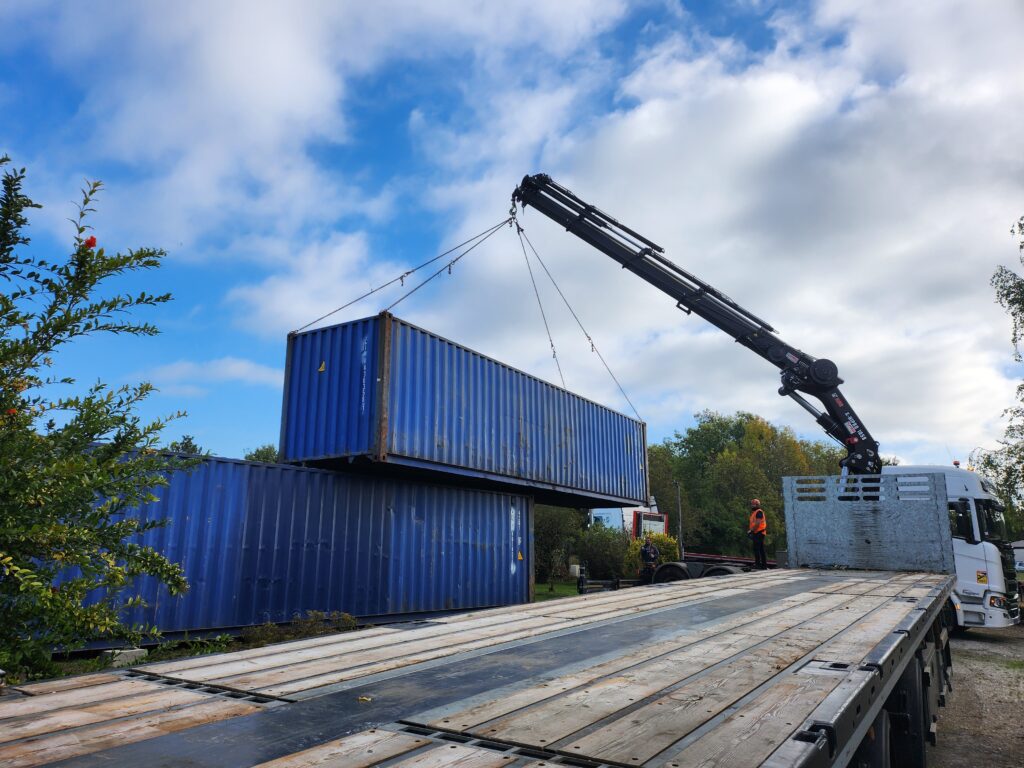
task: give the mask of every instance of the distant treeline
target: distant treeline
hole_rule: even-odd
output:
[[[798,439],[791,429],[776,427],[757,415],[741,412],[727,416],[709,410],[696,415],[696,424],[673,438],[649,447],[650,488],[658,503],[659,511],[669,515],[669,534],[679,536],[676,481],[679,485],[679,498],[683,520],[683,544],[686,550],[716,554],[751,555],[747,533],[750,498],[760,498],[768,519],[767,549],[770,557],[785,544],[781,478],[788,475],[822,475],[838,473],[843,450],[828,443]],[[629,542],[598,532],[585,531],[586,519],[584,512],[540,505],[536,508],[535,545],[538,583],[566,576],[570,557],[588,561],[594,573],[611,569],[611,575],[627,575],[618,571]]]
[[[749,555],[750,544],[746,535],[751,497],[760,499],[767,515],[768,531],[766,546],[770,558],[776,550],[785,548],[782,482],[783,476],[836,474],[845,451],[830,443],[799,439],[791,429],[777,427],[759,416],[744,412],[728,415],[705,411],[697,415],[697,423],[686,431],[649,448],[650,486],[661,512],[669,514],[671,534],[678,534],[677,493],[674,481],[679,482],[683,524],[683,545],[688,550],[712,553]]]

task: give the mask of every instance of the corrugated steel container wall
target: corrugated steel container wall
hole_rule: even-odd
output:
[[[281,446],[284,460],[326,465],[341,458],[363,457],[442,473],[494,479],[529,486],[541,497],[547,488],[605,505],[609,502],[633,504],[647,502],[646,437],[644,424],[386,314],[377,317],[289,336]]]
[[[529,497],[327,472],[310,469],[211,458],[190,473],[172,473],[169,487],[155,490],[160,499],[131,514],[144,520],[169,519],[169,525],[145,533],[138,539],[182,564],[191,587],[185,596],[172,597],[149,576],[136,584],[148,605],[128,612],[127,621],[157,625],[164,632],[234,627],[289,620],[297,612],[339,610],[361,617],[514,604],[530,600],[532,573],[532,503]]]
[[[362,455],[372,449],[378,438],[373,429],[378,422],[379,333],[380,325],[377,318],[370,318],[300,335],[301,343],[293,343],[289,336],[285,395],[282,412],[282,445],[290,456],[317,457]],[[299,428],[308,424],[318,425],[319,429]],[[286,433],[284,425],[293,425]]]

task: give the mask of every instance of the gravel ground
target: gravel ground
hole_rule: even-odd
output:
[[[929,749],[929,768],[959,768],[963,766],[977,766],[985,768],[1021,768],[1024,764],[1024,624],[1009,629],[991,630],[971,629],[968,633],[954,635],[951,640],[953,659],[953,692],[947,699],[947,706],[939,711],[938,745]]]

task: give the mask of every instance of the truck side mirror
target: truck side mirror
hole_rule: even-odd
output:
[[[973,520],[970,505],[968,500],[964,498],[960,498],[956,503],[957,511],[957,531],[958,535],[963,537],[968,544],[976,544],[977,540],[974,535]]]

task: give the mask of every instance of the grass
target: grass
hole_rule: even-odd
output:
[[[535,593],[534,602],[539,602],[556,599],[576,596],[578,595],[576,581],[557,581],[553,583],[554,591],[548,583],[537,584],[535,588]]]

